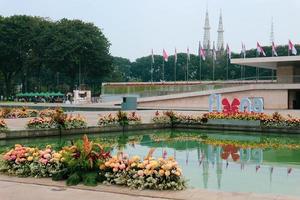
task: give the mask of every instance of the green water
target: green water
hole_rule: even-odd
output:
[[[131,155],[139,155],[142,157],[146,155],[150,148],[155,147],[154,157],[160,157],[163,155],[174,156],[183,170],[185,178],[188,179],[188,186],[192,188],[206,188],[212,190],[216,190],[238,192],[250,192],[280,194],[284,194],[300,196],[299,184],[300,180],[300,149],[278,148],[272,148],[268,147],[260,148],[253,146],[250,148],[241,148],[242,144],[258,144],[265,143],[266,141],[280,145],[300,145],[300,136],[274,135],[269,136],[259,135],[249,135],[244,133],[234,132],[222,132],[199,130],[200,131],[180,130],[173,131],[169,130],[161,130],[159,131],[146,131],[119,133],[101,134],[89,134],[89,137],[111,150],[113,154],[118,151],[122,151]],[[51,144],[56,148],[62,145],[70,144],[72,140],[78,139],[82,135],[59,138],[40,138],[16,140],[0,140],[0,151],[4,151],[17,143],[33,146],[44,146],[47,144]],[[226,145],[213,145],[203,142],[208,140],[217,141],[226,141],[227,145],[233,143],[237,145],[235,154],[238,155],[238,159],[234,162],[232,155],[227,158],[222,157],[224,156]]]

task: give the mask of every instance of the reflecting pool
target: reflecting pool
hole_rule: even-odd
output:
[[[161,130],[157,131],[146,131],[104,134],[88,134],[90,138],[100,143],[106,148],[111,150],[113,155],[120,150],[130,155],[137,155],[144,157],[148,152],[150,148],[155,148],[154,157],[166,157],[171,156],[175,157],[182,169],[185,177],[188,181],[188,186],[194,188],[204,188],[214,190],[241,192],[251,192],[296,195],[300,195],[300,136],[276,135],[269,135],[249,134],[238,132],[222,132],[199,130]],[[73,140],[80,138],[81,135],[58,138],[41,138],[17,140],[0,140],[0,152],[11,147],[16,143],[19,143],[31,146],[44,146],[47,144],[51,144],[56,147],[68,144]]]

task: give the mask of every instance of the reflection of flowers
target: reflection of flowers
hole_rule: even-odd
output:
[[[235,161],[239,160],[240,156],[238,153],[238,151],[239,149],[233,145],[227,145],[223,146],[223,151],[221,155],[221,158],[225,160],[227,160],[229,157],[230,155],[231,157],[232,158],[234,162]]]

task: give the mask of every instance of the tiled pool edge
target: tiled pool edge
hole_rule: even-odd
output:
[[[163,124],[143,123],[145,124],[129,125],[125,127],[119,126],[92,127],[89,127],[81,129],[71,129],[65,130],[67,129],[58,130],[60,129],[46,129],[48,130],[38,129],[11,130],[1,131],[0,134],[0,140],[6,139],[29,138],[37,137],[58,136],[74,135],[78,134],[87,133],[105,133],[112,132],[133,131],[155,129],[167,129],[172,128],[171,124]],[[173,128],[178,129],[203,129],[208,130],[231,131],[243,131],[255,134],[268,133],[298,134],[300,134],[300,128],[294,128],[266,127],[258,126],[241,126],[225,124],[224,125],[208,124],[174,124]]]

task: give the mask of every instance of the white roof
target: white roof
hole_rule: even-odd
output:
[[[231,59],[231,64],[243,65],[248,66],[263,68],[272,69],[277,69],[277,66],[285,66],[296,65],[300,65],[300,56],[280,56],[278,57],[265,57],[247,58]]]

